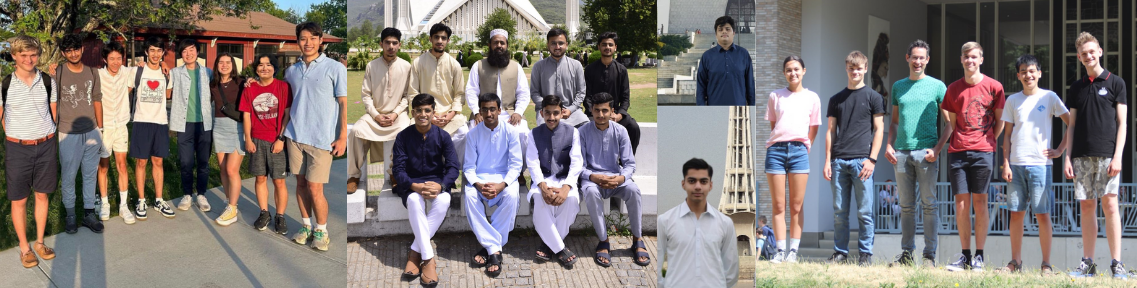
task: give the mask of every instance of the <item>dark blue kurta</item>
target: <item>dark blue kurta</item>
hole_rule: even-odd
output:
[[[458,159],[450,135],[439,127],[432,125],[425,135],[421,133],[413,125],[406,128],[397,135],[392,151],[393,161],[393,177],[396,184],[392,191],[402,198],[405,207],[407,198],[413,192],[410,188],[411,184],[433,181],[443,186],[442,193],[449,193],[458,177],[459,173]]]

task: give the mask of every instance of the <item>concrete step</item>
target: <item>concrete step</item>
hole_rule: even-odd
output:
[[[834,252],[832,248],[810,248],[800,247],[798,251],[798,260],[801,261],[805,260],[814,262],[827,260],[832,254]]]

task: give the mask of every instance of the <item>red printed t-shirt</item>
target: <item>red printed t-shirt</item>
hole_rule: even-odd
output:
[[[983,80],[973,86],[963,79],[957,80],[948,86],[941,108],[955,114],[955,123],[949,144],[949,153],[967,151],[994,152],[997,145],[995,126],[999,118],[994,111],[1003,109],[1006,97],[1001,83],[984,75]]]
[[[274,143],[282,129],[282,117],[286,109],[290,108],[292,101],[292,95],[288,83],[278,79],[267,86],[262,86],[259,82],[255,82],[245,89],[241,99],[239,110],[250,113],[250,118],[252,122],[251,135],[254,138]]]

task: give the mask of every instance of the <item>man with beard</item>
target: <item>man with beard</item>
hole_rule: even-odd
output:
[[[58,68],[55,73],[60,89],[59,94],[59,158],[62,169],[62,185],[63,201],[66,213],[65,231],[70,234],[76,233],[78,228],[75,206],[76,197],[75,176],[82,167],[84,219],[83,226],[88,227],[92,232],[100,233],[104,230],[95,209],[97,207],[95,194],[97,166],[102,145],[100,133],[102,116],[102,95],[99,77],[95,70],[80,62],[84,51],[82,44],[83,36],[76,34],[70,34],[61,38],[60,47],[67,62]]]
[[[444,24],[439,23],[432,26],[429,33],[432,46],[428,53],[424,53],[414,60],[410,76],[410,85],[407,89],[407,99],[419,94],[430,94],[433,98],[436,106],[434,116],[431,123],[445,130],[450,136],[457,152],[458,162],[460,166],[464,148],[464,139],[469,130],[466,125],[468,118],[462,114],[463,96],[465,84],[461,65],[450,54],[446,53],[452,30]]]
[[[367,115],[363,115],[353,126],[348,138],[353,142],[348,158],[348,193],[356,193],[359,181],[362,176],[361,166],[364,165],[368,153],[372,153],[371,161],[390,161],[394,141],[398,133],[411,124],[407,114],[408,102],[406,96],[406,90],[412,74],[411,64],[397,56],[401,43],[401,32],[395,28],[387,27],[381,33],[382,57],[371,61],[366,68],[362,87],[362,101],[366,107]]]
[[[568,43],[567,34],[562,28],[552,28],[547,35],[547,47],[550,53],[550,57],[535,63],[532,69],[531,88],[530,93],[533,103],[542,103],[542,98],[550,96],[556,96],[561,98],[568,112],[561,115],[563,123],[574,127],[589,121],[581,107],[585,97],[585,78],[583,68],[579,61],[564,56]],[[543,117],[539,112],[537,118],[537,122],[544,122]]]
[[[601,54],[601,59],[590,64],[584,69],[586,84],[586,95],[594,95],[601,92],[605,92],[614,97],[611,120],[624,127],[631,140],[631,146],[634,154],[639,144],[640,136],[640,129],[638,123],[629,115],[627,110],[630,106],[630,86],[626,67],[619,63],[615,62],[617,48],[616,41],[618,37],[617,32],[607,32],[600,34],[597,46]],[[589,97],[585,97],[584,103],[585,113],[590,120],[594,117]]]

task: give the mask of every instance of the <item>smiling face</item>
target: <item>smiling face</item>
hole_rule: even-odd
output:
[[[927,49],[922,48],[918,47],[910,50],[910,54],[905,56],[907,62],[911,73],[920,74],[924,74],[926,66],[929,60]]]
[[[124,63],[124,59],[122,54],[117,51],[112,51],[107,54],[106,61],[108,71],[112,73],[118,73]]]
[[[1097,42],[1091,41],[1082,44],[1078,49],[1078,59],[1087,69],[1091,69],[1100,65],[1100,58],[1102,54],[1102,50]]]
[[[27,51],[23,51],[18,53],[13,53],[12,57],[15,62],[17,69],[21,70],[21,71],[30,73],[34,70],[40,56],[40,54],[38,51],[31,50]]]
[[[560,123],[562,108],[556,105],[547,105],[540,110],[541,116],[543,117],[545,125],[550,129],[555,129],[558,125]]]
[[[220,56],[217,60],[217,69],[220,75],[228,75],[232,78],[233,68],[233,62],[231,56]]]
[[[864,76],[867,71],[865,63],[861,63],[857,64],[853,63],[848,63],[846,67],[847,72],[847,76],[850,82],[855,83],[862,83]]]
[[[687,199],[697,201],[706,201],[707,193],[714,187],[709,175],[709,171],[704,169],[690,169],[686,171],[682,184],[683,189],[687,192]]]
[[[84,51],[83,47],[79,47],[81,48],[64,50],[63,54],[67,61],[71,64],[79,64],[81,60]]]
[[[182,60],[186,63],[192,63],[196,62],[198,57],[198,53],[197,49],[195,45],[192,45],[187,47],[182,51],[181,56]]]
[[[450,38],[445,31],[439,31],[432,35],[431,34],[430,40],[432,44],[432,48],[433,52],[437,53],[441,53],[445,51],[448,44],[450,40]]]
[[[500,107],[496,101],[487,101],[479,103],[479,113],[483,116],[484,122],[486,127],[496,127],[499,121],[498,116],[500,111]]]
[[[260,57],[257,61],[257,67],[256,71],[259,78],[263,80],[267,80],[272,78],[275,73],[275,69],[272,64],[270,59],[267,57]]]
[[[301,51],[305,57],[313,57],[319,54],[319,48],[322,43],[322,36],[317,36],[306,30],[302,30],[299,34],[298,41]]]
[[[161,61],[164,56],[165,51],[162,47],[149,46],[146,51],[147,59],[148,64],[153,65],[160,65]]]
[[[797,86],[801,84],[802,78],[806,72],[804,67],[802,67],[800,62],[796,61],[790,61],[786,63],[783,71],[786,81],[792,86]]]
[[[416,127],[421,128],[428,128],[431,124],[431,120],[434,118],[435,112],[431,105],[421,105],[414,108],[412,112],[414,117]]]
[[[1038,81],[1041,77],[1042,74],[1040,69],[1034,65],[1024,64],[1019,66],[1017,77],[1022,84],[1024,88],[1034,89],[1037,88]]]
[[[963,66],[964,70],[970,73],[979,73],[980,66],[983,62],[982,50],[978,49],[971,49],[961,56],[961,62]]]
[[[547,38],[547,46],[549,51],[554,58],[558,58],[563,57],[566,51],[567,47],[567,39],[565,35],[559,35]]]
[[[598,45],[600,49],[601,55],[603,57],[613,57],[616,51],[617,46],[614,39],[610,38],[602,39]]]

